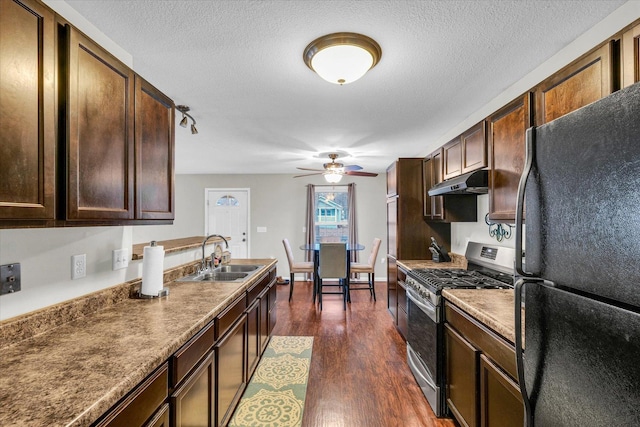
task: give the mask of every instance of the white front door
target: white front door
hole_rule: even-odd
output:
[[[206,201],[205,205],[206,213],[205,235],[216,234],[231,237],[229,244],[232,259],[245,258],[249,258],[249,238],[248,234],[249,226],[249,189],[206,189]]]

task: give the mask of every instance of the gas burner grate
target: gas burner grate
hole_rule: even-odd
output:
[[[509,283],[492,278],[476,271],[472,271],[460,269],[413,269],[408,274],[423,285],[429,286],[439,290],[443,288],[472,289],[482,288],[489,289],[497,289],[509,287]]]

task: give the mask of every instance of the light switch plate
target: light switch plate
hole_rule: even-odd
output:
[[[21,271],[19,262],[14,264],[9,264],[0,266],[0,295],[17,292],[21,290]]]
[[[121,248],[123,249],[113,250],[112,253],[112,270],[117,270],[126,268],[129,264],[129,252],[127,248]]]
[[[266,233],[267,231],[267,227],[257,227],[257,232],[260,233]]]

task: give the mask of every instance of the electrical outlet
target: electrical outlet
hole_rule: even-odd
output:
[[[129,252],[127,248],[123,248],[121,249],[112,251],[112,270],[116,270],[123,269],[128,267],[129,261]]]
[[[0,295],[17,292],[21,290],[21,272],[19,262],[14,264],[9,264],[0,266]]]
[[[71,279],[73,280],[82,278],[86,276],[86,254],[79,255],[75,255],[71,257]]]

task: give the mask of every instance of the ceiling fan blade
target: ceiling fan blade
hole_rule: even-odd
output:
[[[379,174],[375,173],[373,173],[357,171],[348,171],[344,173],[351,176],[358,176],[375,177]]]
[[[307,171],[324,172],[325,170],[307,168],[297,167],[297,169]]]
[[[321,175],[324,173],[322,172],[317,172],[319,173],[314,173],[299,175],[292,177],[295,178],[310,176],[317,175]]]
[[[344,171],[348,172],[349,171],[353,171],[362,170],[362,167],[357,165],[348,165],[343,167]]]

